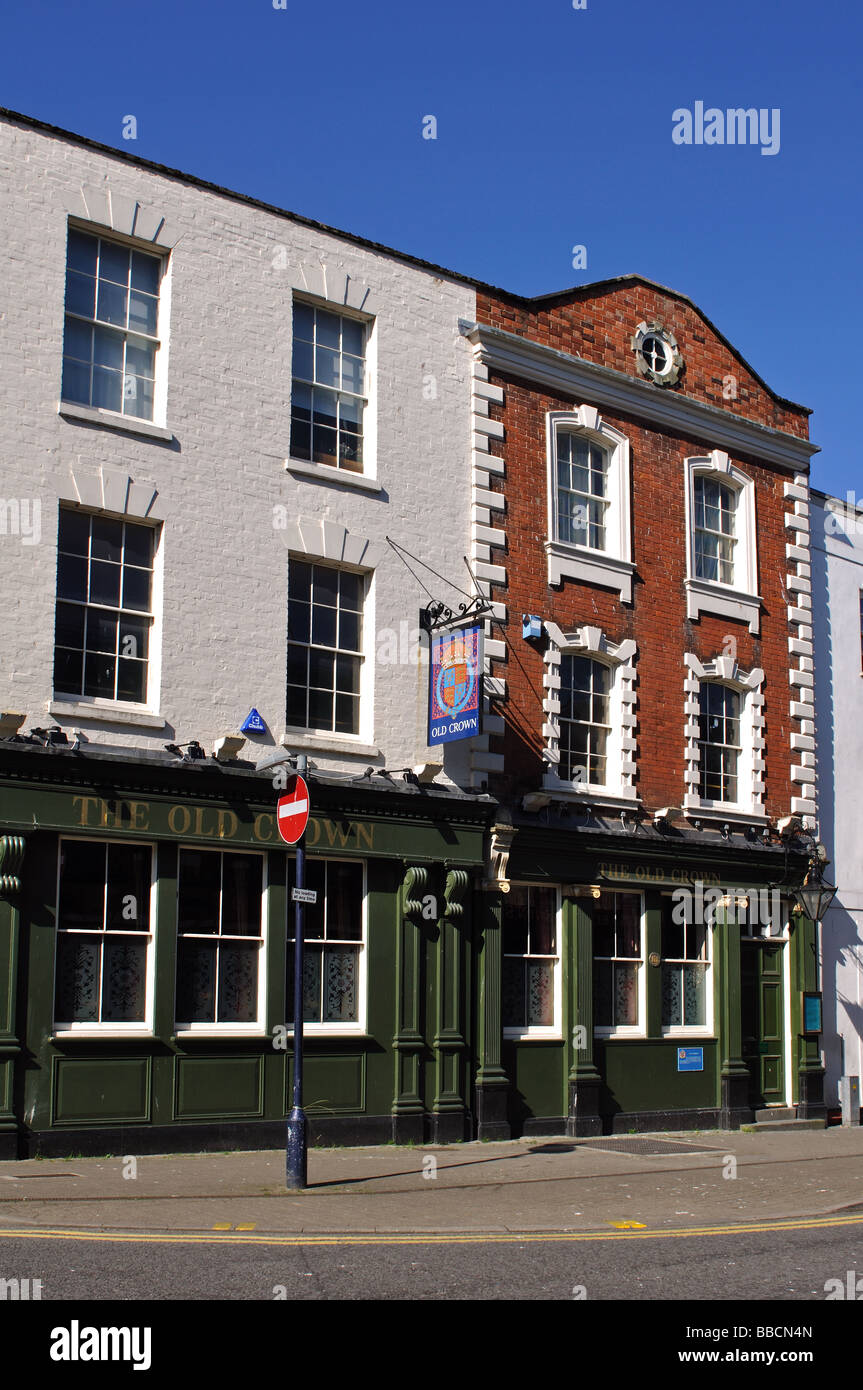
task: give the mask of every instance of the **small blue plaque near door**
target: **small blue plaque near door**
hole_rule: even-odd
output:
[[[257,709],[252,708],[244,723],[241,726],[240,733],[266,733],[266,726]]]
[[[703,1047],[677,1048],[677,1068],[678,1072],[689,1071],[703,1071]]]

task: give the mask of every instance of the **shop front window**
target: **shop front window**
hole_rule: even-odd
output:
[[[362,1018],[364,947],[364,865],[357,861],[327,860],[306,856],[304,868],[304,888],[316,891],[316,903],[305,905],[303,933],[303,1023],[332,1026],[359,1025]],[[288,946],[286,992],[287,1022],[293,1024],[294,1002],[295,903],[291,902],[290,893],[296,882],[296,861],[292,855],[288,867]]]
[[[662,1028],[706,1027],[707,1022],[708,932],[705,922],[677,920],[686,916],[670,898],[664,898],[662,908]]]
[[[72,1029],[104,1024],[121,1025],[146,1023],[148,1005],[148,963],[152,940],[151,907],[152,848],[147,846],[63,838],[60,847],[55,1004],[55,1021],[58,1027]]]
[[[259,1007],[259,977],[263,939],[262,928],[263,859],[261,855],[181,849],[179,868],[178,918],[177,1024],[183,1026],[257,1023]]]
[[[593,909],[594,995],[594,1025],[597,1029],[611,1031],[619,1029],[638,1030],[642,1024],[640,995],[642,956],[641,897],[639,893],[602,892]]]
[[[556,990],[556,975],[558,963],[557,889],[514,884],[503,900],[503,1024],[505,1029],[521,1032],[537,1029],[552,1031],[557,1027]]]

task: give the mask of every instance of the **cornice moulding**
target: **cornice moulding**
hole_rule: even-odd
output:
[[[462,330],[482,363],[494,369],[532,380],[572,398],[587,396],[610,409],[647,418],[670,429],[704,440],[713,448],[720,444],[735,453],[755,454],[762,459],[795,472],[807,471],[811,457],[820,450],[811,442],[759,424],[675,393],[668,394],[645,382],[497,328],[476,324]]]

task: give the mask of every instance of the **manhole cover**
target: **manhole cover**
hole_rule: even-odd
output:
[[[545,1154],[570,1153],[576,1151],[577,1145],[573,1143],[548,1143],[548,1144],[532,1147],[527,1151],[532,1154]]]
[[[604,1138],[600,1140],[582,1141],[582,1147],[587,1146],[605,1151],[644,1156],[657,1156],[681,1154],[695,1154],[714,1153],[719,1151],[709,1146],[670,1140],[664,1140],[641,1136],[627,1136],[618,1138]]]

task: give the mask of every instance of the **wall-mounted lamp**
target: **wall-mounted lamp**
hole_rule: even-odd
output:
[[[172,743],[163,745],[166,750],[184,761],[198,761],[206,759],[206,752],[197,740],[192,740],[182,745]]]
[[[69,743],[68,738],[64,731],[58,726],[54,726],[50,729],[34,728],[31,733],[37,739],[43,742],[45,747],[66,747]]]

